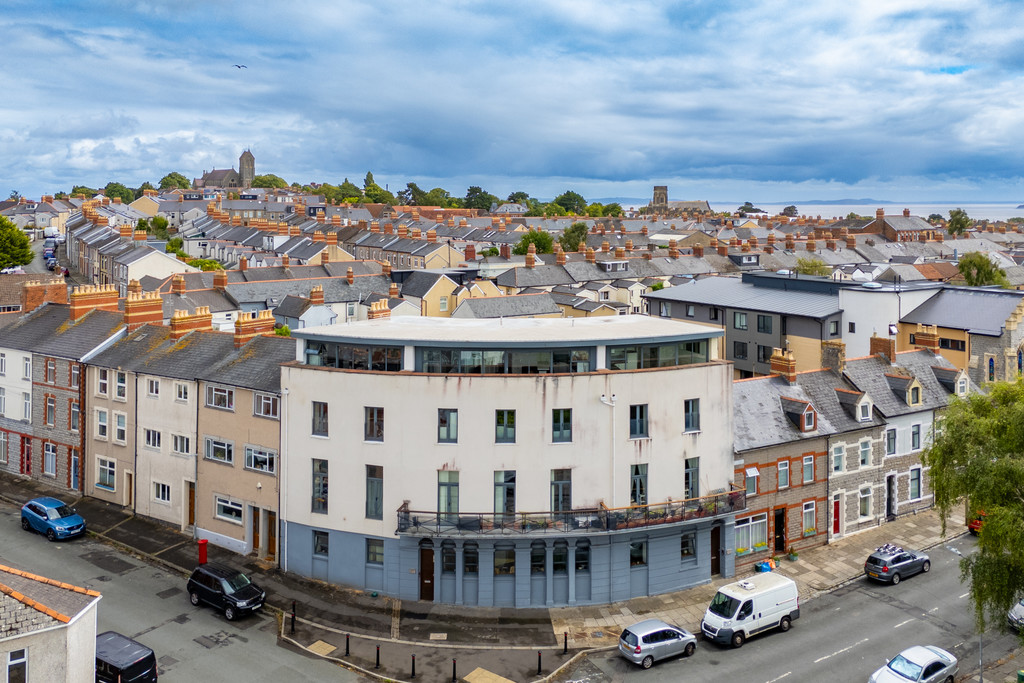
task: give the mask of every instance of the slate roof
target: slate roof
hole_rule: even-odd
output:
[[[93,358],[90,363],[101,367],[120,368],[129,371],[179,379],[193,380],[234,354],[233,334],[224,332],[194,331],[177,340],[172,340],[170,327],[151,325],[144,325]]]
[[[827,417],[819,414],[815,424],[816,429],[803,433],[787,416],[782,402],[805,401],[811,404],[811,398],[799,384],[791,385],[780,376],[772,375],[733,382],[734,438],[734,450],[739,452],[792,442],[824,437],[836,431]]]
[[[8,567],[0,564],[0,640],[66,624],[100,598],[100,593]]]
[[[259,336],[254,338],[240,348],[231,350],[220,363],[200,371],[195,378],[269,393],[280,393],[280,364],[296,360],[296,339],[274,336]]]
[[[791,315],[800,315],[816,319],[821,319],[840,312],[838,296],[802,291],[791,291],[756,286],[732,277],[709,277],[686,284],[669,287],[643,295],[648,299],[663,301],[690,302],[742,310],[769,312]]]
[[[939,380],[935,369],[956,369],[949,361],[926,350],[898,352],[892,364],[877,355],[847,360],[844,374],[858,389],[867,393],[878,411],[884,416],[888,417],[944,408],[948,405],[950,392]],[[901,394],[894,393],[892,385],[905,386],[906,382],[895,382],[893,376],[900,374],[900,367],[920,382],[922,387],[921,404],[914,406],[908,405]]]
[[[299,296],[287,295],[281,302],[274,311],[275,316],[279,316],[289,318],[300,318],[303,313],[310,307],[311,303],[308,298]]]
[[[991,336],[998,336],[1002,334],[1005,322],[1024,299],[1024,292],[1020,291],[946,287],[939,291],[916,308],[901,318],[900,322],[928,324],[947,328],[965,330],[972,334]]]
[[[561,314],[561,310],[548,292],[544,292],[539,294],[476,298],[465,299],[456,309],[457,317],[485,318],[526,317],[540,315]],[[459,313],[464,306],[467,310]]]
[[[22,274],[13,273],[9,274],[0,274],[0,306],[21,306],[22,285],[26,282],[45,282],[54,279],[63,281],[63,278],[35,273],[26,273]]]
[[[121,313],[95,310],[90,311],[76,321],[70,321],[70,305],[47,303],[34,311],[24,315],[16,322],[0,330],[0,347],[22,350],[42,355],[78,360],[124,329]]]
[[[410,273],[401,286],[401,292],[403,296],[409,296],[419,298],[423,298],[436,283],[442,279],[449,279],[442,273],[423,271],[418,270]]]

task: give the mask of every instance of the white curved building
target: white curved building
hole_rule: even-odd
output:
[[[733,490],[731,365],[717,358],[719,329],[641,315],[585,319],[462,320],[414,317],[385,318],[295,331],[298,360],[281,367],[283,400],[281,506],[283,568],[303,575],[408,599],[488,606],[558,605],[607,602],[670,591],[707,582],[713,574],[732,575],[733,513],[744,508],[743,492]]]

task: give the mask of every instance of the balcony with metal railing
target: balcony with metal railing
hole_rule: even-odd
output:
[[[745,510],[745,491],[731,484],[731,489],[696,498],[609,509],[601,503],[599,507],[557,511],[504,513],[456,513],[410,510],[407,500],[397,511],[397,534],[422,537],[526,534],[524,535],[567,534],[591,534],[605,532],[617,532],[632,528],[680,524],[703,518],[725,517]]]

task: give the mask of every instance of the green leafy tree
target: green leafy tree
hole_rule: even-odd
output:
[[[513,248],[512,253],[518,255],[524,255],[528,253],[528,248],[531,243],[535,245],[536,253],[540,254],[553,252],[553,246],[554,240],[551,234],[545,231],[539,230],[531,230],[523,235],[518,242]]]
[[[467,190],[466,195],[463,201],[463,206],[468,209],[478,209],[484,211],[489,211],[492,205],[500,202],[498,197],[485,191],[480,186],[470,186]]]
[[[797,207],[794,205],[788,205],[781,211],[781,215],[789,217],[797,217],[798,213]]]
[[[159,215],[157,215],[149,219],[150,233],[161,239],[168,239],[168,221],[166,217]]]
[[[927,218],[928,223],[940,223],[943,219],[943,215],[936,213],[931,213]]]
[[[860,215],[854,212],[850,212],[846,217],[846,219],[851,220],[864,220],[866,221],[871,219],[869,217]]]
[[[1024,223],[1024,217],[1012,217],[1008,219],[1007,220],[1008,223],[1013,223],[1015,224]]]
[[[131,203],[135,198],[135,194],[133,190],[120,183],[114,182],[109,182],[104,189],[104,193],[108,198],[113,199],[118,196],[123,203]]]
[[[485,257],[497,256],[500,254],[499,249],[495,247],[490,247],[485,249],[480,253],[482,257],[487,258]]]
[[[183,174],[176,172],[171,172],[166,175],[159,181],[159,190],[167,190],[180,189],[184,190],[191,189],[191,183]]]
[[[396,196],[403,204],[408,205],[422,206],[426,205],[425,200],[427,193],[420,189],[416,183],[408,182],[405,190],[399,191]]]
[[[665,281],[658,281],[651,285],[651,291],[659,291],[665,288]]]
[[[979,632],[984,631],[988,623],[1003,621],[1007,612],[1024,591],[1024,428],[1024,380],[987,384],[988,393],[954,399],[937,425],[933,443],[922,453],[922,460],[927,467],[936,505],[940,511],[944,532],[948,516],[955,509],[961,510],[965,499],[973,510],[985,510],[986,516],[978,539],[978,551],[960,560],[961,577],[967,580]]]
[[[588,230],[587,224],[581,221],[573,223],[569,228],[564,230],[558,241],[564,251],[569,252],[577,251],[581,242],[585,241]]]
[[[136,200],[143,196],[146,190],[155,190],[154,186],[149,182],[147,181],[134,190],[134,196]]]
[[[364,195],[366,200],[372,203],[387,204],[395,205],[399,202],[391,192],[381,187],[375,183],[372,183],[365,188]]]
[[[553,202],[537,206],[537,214],[529,213],[526,215],[549,216],[567,216],[568,213],[564,207],[554,202]]]
[[[217,261],[213,259],[194,259],[189,262],[189,265],[198,268],[203,271],[208,271],[223,270],[223,266]]]
[[[71,196],[83,195],[87,198],[91,198],[97,194],[97,190],[90,188],[86,186],[79,186],[77,185],[72,188],[71,192]]]
[[[34,257],[34,253],[27,235],[5,216],[0,216],[0,268],[14,267],[30,263]]]
[[[528,204],[530,198],[529,194],[523,191],[516,191],[509,194],[506,200],[511,203],[516,203],[525,205],[529,205]]]
[[[972,222],[967,213],[959,207],[949,211],[949,220],[947,224],[947,229],[950,235],[955,235],[963,234],[971,227]]]
[[[21,194],[16,190],[11,190],[10,194],[9,195],[9,200],[15,201],[19,201],[21,197]]]
[[[797,273],[804,275],[827,277],[831,275],[832,271],[831,267],[819,258],[809,257],[798,257],[795,269]]]
[[[368,171],[364,179],[364,186],[363,184],[364,191],[371,186],[376,184],[373,176],[372,172]]]
[[[150,232],[150,225],[148,219],[142,218],[137,221],[137,223],[134,229],[139,230],[146,231],[147,233]]]
[[[176,237],[168,240],[165,249],[166,253],[173,253],[179,250],[182,250],[184,246],[184,242],[182,238]]]
[[[750,202],[748,201],[738,208],[736,212],[742,216],[752,213],[764,213],[762,209],[756,207]]]
[[[274,174],[263,174],[254,176],[251,187],[256,188],[274,188],[279,189],[288,188],[289,184],[285,180]]]
[[[968,286],[979,286],[998,285],[1004,287],[1010,287],[1004,270],[998,267],[989,257],[986,253],[977,251],[967,253],[960,257],[958,265],[960,272]]]
[[[579,194],[570,190],[568,190],[557,197],[552,201],[563,208],[567,214],[576,215],[585,215],[587,204],[586,200]]]
[[[604,206],[599,203],[590,203],[586,208],[585,215],[592,217],[602,217],[604,214]]]
[[[288,325],[283,325],[274,329],[275,335],[285,337],[290,337],[290,329]]]
[[[346,177],[343,182],[339,187],[339,193],[343,200],[352,199],[360,199],[362,196],[362,190],[357,186],[349,181]]]
[[[623,210],[620,204],[614,201],[613,203],[605,204],[603,208],[603,215],[606,217],[621,217],[623,214]]]

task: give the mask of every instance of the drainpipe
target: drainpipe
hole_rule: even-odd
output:
[[[614,409],[616,404],[616,395],[612,394],[610,400],[607,398],[606,394],[602,394],[600,398],[601,403],[612,408],[611,431],[611,460],[610,464],[611,498],[612,505],[609,507],[616,507],[614,498],[616,487],[616,470],[617,472],[615,453],[616,455],[616,433]]]
[[[289,388],[281,387],[281,394],[280,437],[278,463],[279,470],[278,477],[278,512],[277,519],[279,527],[279,531],[277,535],[279,548],[277,558],[279,565],[283,571],[287,571],[287,543],[288,539],[287,526],[283,514],[286,509],[286,494],[287,490],[286,479],[289,467],[285,465],[285,447],[288,442],[287,436],[288,424],[288,408]],[[286,371],[285,367],[280,369],[282,377]]]

